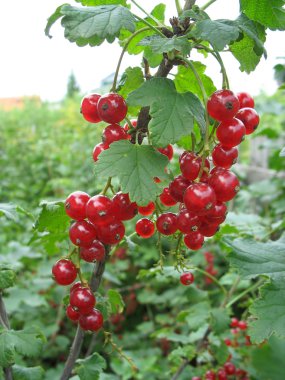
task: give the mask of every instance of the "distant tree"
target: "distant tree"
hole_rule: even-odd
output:
[[[71,98],[75,95],[80,92],[80,88],[76,80],[75,76],[73,72],[71,72],[71,74],[69,76],[67,86],[67,98]]]

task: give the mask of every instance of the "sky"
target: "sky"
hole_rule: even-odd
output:
[[[79,47],[75,44],[65,40],[63,29],[58,21],[51,30],[52,40],[45,36],[44,31],[47,19],[63,1],[55,0],[14,0],[1,3],[0,24],[0,50],[1,54],[0,67],[0,97],[13,97],[39,95],[43,100],[56,101],[62,99],[66,92],[68,76],[73,72],[83,93],[87,93],[91,90],[100,86],[102,79],[113,73],[121,50],[118,44],[111,45],[106,42],[99,47]],[[239,71],[239,64],[229,53],[225,53],[225,64],[228,71],[232,90],[237,91],[249,91],[253,96],[263,91],[271,95],[278,88],[273,78],[273,65],[283,61],[277,57],[285,56],[285,49],[280,49],[284,44],[284,32],[269,32],[265,46],[268,52],[268,60],[263,58],[256,71],[248,75]],[[239,0],[218,0],[207,10],[212,19],[225,18],[235,19],[239,12]],[[218,64],[210,58],[205,61],[207,65],[207,74],[211,76],[218,88],[221,82]],[[122,71],[129,66],[139,66],[141,62],[141,56],[126,56],[122,65]],[[168,6],[167,19],[176,14],[174,0],[168,0],[164,2]],[[149,11],[161,0],[144,0],[139,2]],[[202,6],[207,0],[197,0],[197,4]],[[192,56],[192,59],[202,59],[201,54]],[[71,0],[69,4],[79,6],[81,5]],[[137,8],[135,13],[140,14]]]

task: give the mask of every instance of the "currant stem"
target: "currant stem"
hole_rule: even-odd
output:
[[[209,273],[197,267],[193,268],[198,272],[204,275],[209,278],[222,290],[225,295],[227,295],[227,292],[223,285],[221,285],[221,283],[213,276]]]
[[[175,0],[176,9],[177,9],[178,16],[181,15],[182,11],[182,8],[179,0]]]
[[[146,20],[134,14],[133,14],[135,18],[136,18],[140,21],[144,23],[146,25],[151,29],[164,38],[166,38],[166,37],[162,32],[161,33],[159,29],[164,28],[165,28],[165,26],[161,24],[159,26],[155,26],[150,23]]]
[[[105,187],[104,188],[101,193],[102,195],[106,195],[107,192],[109,188],[112,188],[112,183],[111,185],[112,177],[109,177]]]
[[[257,282],[250,287],[248,288],[238,295],[233,299],[231,301],[227,303],[225,307],[228,308],[230,307],[239,300],[249,293],[255,290],[261,286],[261,285],[265,283],[265,280],[263,279]]]
[[[218,0],[212,0],[208,1],[206,4],[199,9],[204,10],[206,9],[211,5],[217,1]]]
[[[152,15],[150,14],[145,10],[134,0],[130,0],[136,7],[142,11],[145,15],[151,19],[158,25],[162,27],[166,27],[163,24]]]

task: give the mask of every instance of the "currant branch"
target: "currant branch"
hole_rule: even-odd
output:
[[[4,328],[5,329],[9,330],[10,329],[10,325],[9,320],[6,309],[3,299],[2,294],[2,289],[0,289],[0,323]],[[4,374],[5,380],[13,380],[12,368],[10,367],[6,367],[8,368],[4,368]]]

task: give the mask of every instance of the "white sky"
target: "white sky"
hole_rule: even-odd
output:
[[[0,97],[10,97],[28,95],[39,95],[46,100],[59,100],[65,95],[68,75],[73,71],[82,91],[86,92],[99,86],[102,79],[114,72],[120,49],[117,44],[111,45],[105,43],[99,47],[86,47],[80,48],[63,38],[63,29],[58,21],[51,31],[52,39],[47,38],[44,34],[46,20],[55,9],[65,1],[57,0],[14,0],[2,2],[0,17],[0,49],[1,53],[0,68]],[[265,61],[263,58],[255,73],[248,75],[239,71],[239,63],[226,52],[225,64],[229,74],[232,89],[236,91],[246,90],[254,95],[263,90],[271,94],[278,88],[273,78],[273,66],[281,60],[276,58],[285,55],[283,48],[284,44],[284,32],[269,32],[266,44],[269,58]],[[236,18],[239,8],[239,0],[219,0],[207,10],[212,18]],[[220,86],[220,77],[218,65],[209,59],[210,64],[207,73],[213,78],[216,85]],[[123,63],[122,69],[131,66],[140,66],[140,56],[126,56]],[[148,11],[162,1],[154,0],[138,0]],[[167,19],[175,13],[175,0],[168,0],[164,2],[168,7]],[[203,5],[207,0],[198,0],[197,5]],[[68,3],[75,5],[72,0]],[[203,58],[199,53],[198,58]],[[137,15],[141,13],[136,10]]]

